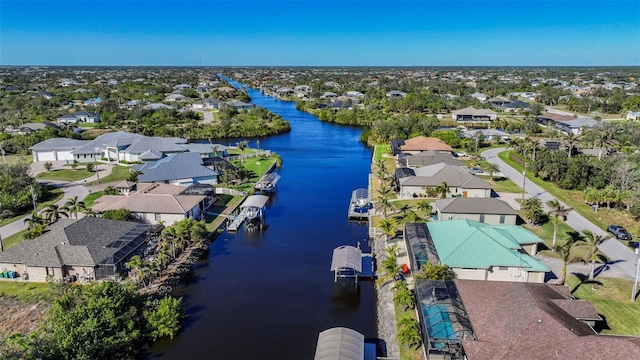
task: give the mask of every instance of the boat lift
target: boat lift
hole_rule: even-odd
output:
[[[232,221],[226,230],[236,232],[244,223],[254,221],[254,220],[258,221],[261,229],[266,216],[265,213],[265,206],[269,199],[269,197],[265,195],[253,195],[246,198],[246,199],[240,206],[240,213]]]

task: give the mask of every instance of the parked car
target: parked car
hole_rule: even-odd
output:
[[[483,173],[483,170],[481,168],[475,167],[471,167],[473,168],[469,168],[470,172],[475,175],[475,174],[479,174]]]
[[[636,241],[629,241],[628,244],[629,247],[633,249],[636,249],[640,247],[640,243]]]
[[[632,236],[624,227],[616,225],[609,225],[607,229],[607,231],[613,234],[617,239],[626,240],[631,240]]]

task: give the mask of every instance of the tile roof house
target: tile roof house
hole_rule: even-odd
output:
[[[460,122],[488,122],[497,119],[497,113],[489,109],[477,109],[473,107],[468,107],[463,109],[452,111],[452,120]]]
[[[448,152],[452,152],[453,148],[440,139],[431,137],[419,136],[417,137],[411,138],[404,141],[404,145],[400,146],[401,151],[413,154],[428,150]]]
[[[115,196],[111,195],[99,197],[92,209],[98,213],[124,208],[133,213],[136,218],[150,224],[157,224],[162,221],[166,226],[187,218],[199,219],[205,209],[212,203],[213,199],[203,195],[184,195],[186,188],[162,183],[132,183],[124,182],[118,185],[126,196]]]
[[[189,153],[185,152],[172,154],[159,160],[139,165],[134,165],[133,169],[143,173],[138,177],[140,182],[162,182],[174,185],[186,187],[195,183],[201,183],[213,185],[217,184],[218,176],[218,172],[210,169],[203,165],[203,161],[199,153]]]
[[[51,225],[48,232],[33,240],[23,241],[5,251],[0,253],[0,269],[15,271],[24,279],[41,282],[46,281],[47,276],[51,276],[56,280],[61,280],[68,276],[75,275],[87,281],[99,280],[113,276],[117,276],[124,271],[126,262],[134,255],[139,254],[143,251],[147,244],[149,225],[133,222],[118,221],[89,217],[79,219],[61,219]]]
[[[452,220],[448,221],[407,224],[405,228],[405,237],[408,246],[413,269],[418,269],[428,260],[434,263],[445,264],[452,268],[458,279],[497,281],[536,282],[540,283],[544,282],[545,274],[550,270],[545,264],[525,251],[535,249],[537,244],[544,242],[534,234],[516,225],[490,225],[468,220]]]
[[[436,200],[434,210],[437,215],[437,220],[443,221],[457,219],[467,219],[493,225],[504,224],[516,224],[518,214],[510,205],[503,201],[495,198],[448,198],[444,199]]]
[[[483,180],[470,173],[469,170],[463,167],[441,163],[434,165],[426,166],[414,169],[415,176],[405,177],[398,180],[399,184],[399,198],[413,198],[421,196],[427,196],[428,188],[433,188],[439,186],[443,183],[447,183],[448,191],[445,197],[472,197],[487,198],[491,197],[491,188],[489,184]]]
[[[469,360],[510,359],[528,358],[533,359],[635,359],[640,358],[640,337],[597,334],[582,318],[586,313],[588,317],[598,316],[592,305],[587,302],[572,299],[570,292],[566,287],[546,284],[503,282],[485,282],[462,280],[455,280],[457,291],[463,303],[477,339],[462,340],[465,356]]]

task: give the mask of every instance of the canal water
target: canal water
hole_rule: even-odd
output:
[[[361,129],[321,122],[316,117],[296,109],[293,102],[279,101],[263,95],[259,91],[247,89],[254,103],[280,115],[291,123],[291,132],[277,136],[260,138],[260,147],[280,153],[284,165],[276,171],[283,176],[266,210],[267,227],[263,232],[250,234],[243,231],[220,235],[212,245],[208,257],[196,264],[192,277],[176,294],[182,297],[189,315],[178,338],[157,342],[145,357],[151,359],[310,359],[314,356],[318,333],[330,327],[345,326],[358,331],[368,338],[376,337],[376,310],[374,285],[362,280],[358,285],[341,283],[335,284],[330,266],[333,249],[341,245],[356,245],[359,241],[364,251],[369,251],[367,226],[346,221],[351,192],[358,187],[367,187],[372,151],[359,141]],[[256,139],[248,139],[251,147],[256,148]],[[241,84],[231,81],[236,88]]]

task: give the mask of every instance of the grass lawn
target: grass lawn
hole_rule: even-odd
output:
[[[399,345],[400,351],[400,359],[407,360],[419,360],[423,359],[423,350],[421,345],[418,349],[414,348],[409,349],[404,345],[400,343]],[[399,322],[405,318],[411,318],[417,320],[416,315],[414,310],[409,310],[405,311],[397,305],[395,305],[396,321]]]
[[[125,180],[128,178],[131,168],[132,167],[120,166],[115,166],[110,174],[106,176],[100,178],[100,183],[104,183],[117,182]],[[98,184],[97,180],[87,184],[88,185],[94,185]]]
[[[542,226],[531,226],[527,224],[523,227],[532,232],[545,241],[544,247],[539,245],[539,252],[543,255],[555,258],[559,258],[559,255],[551,250],[553,241],[553,223],[548,222]],[[565,243],[570,234],[574,234],[575,230],[565,223],[561,221],[558,227],[558,232],[556,241],[556,245],[560,245]],[[571,254],[571,258],[586,258],[588,251],[588,247],[584,246],[579,246],[582,242],[578,242],[572,247]]]
[[[228,154],[231,156],[236,155],[247,154],[251,154],[257,152],[257,149],[249,148],[245,148],[242,152],[239,148],[235,147],[229,147],[227,150]]]
[[[41,210],[48,206],[48,205],[53,204],[63,198],[64,194],[63,189],[56,188],[49,191],[50,194],[48,198],[43,198],[41,202],[37,204],[37,209]],[[3,226],[7,224],[17,220],[27,215],[30,215],[32,211],[32,207],[25,212],[12,217],[6,218],[0,221],[0,226]]]
[[[617,217],[609,217],[607,213],[599,210],[596,214],[589,205],[585,203],[581,196],[577,196],[581,192],[563,190],[552,184],[544,181],[534,176],[534,174],[527,170],[527,180],[532,181],[541,187],[550,194],[567,205],[569,207],[573,209],[592,223],[604,230],[606,229],[608,223],[617,223],[621,212],[617,212]],[[523,168],[509,158],[509,154],[514,151],[507,151],[499,153],[499,158],[520,172],[522,172]]]
[[[374,151],[374,160],[378,160],[383,158],[383,155],[389,155],[390,153],[390,145],[388,144],[379,144],[375,146]]]
[[[209,209],[208,211],[214,213],[222,214],[226,214],[241,202],[243,198],[242,196],[235,196],[223,194],[217,194],[221,201],[216,206]],[[208,231],[212,231],[226,218],[223,216],[206,215],[205,219],[205,223]]]
[[[95,174],[84,169],[78,169],[74,170],[64,169],[59,169],[48,172],[44,172],[37,175],[38,180],[39,179],[57,180],[64,181],[76,181],[87,178]]]
[[[18,243],[25,239],[22,237],[27,230],[26,229],[21,231],[6,238],[2,239],[3,246],[5,250],[7,250]]]
[[[47,297],[51,292],[51,288],[48,283],[28,282],[6,281],[0,281],[0,296],[8,295],[13,296],[20,298]]]
[[[602,285],[596,285],[597,290],[593,290],[594,284],[587,283],[580,285],[580,280],[574,276],[570,276],[567,280],[567,285],[573,289],[579,285],[579,287],[574,291],[573,296],[593,303],[598,313],[605,317],[609,328],[601,331],[605,334],[618,334],[640,336],[640,328],[637,324],[637,321],[640,317],[640,306],[636,303],[632,303],[630,300],[633,281],[629,280],[610,278],[595,278]]]
[[[498,192],[507,193],[521,193],[522,191],[521,187],[516,184],[511,180],[507,178],[494,178],[494,180],[486,180],[490,185],[494,191]]]
[[[86,207],[88,208],[94,205],[96,200],[102,196],[103,195],[103,191],[96,191],[98,192],[91,193],[84,198],[83,201]]]
[[[242,164],[248,171],[252,172],[255,176],[251,177],[249,181],[254,183],[257,182],[260,177],[265,174],[268,169],[276,162],[275,158],[263,157],[258,157],[254,158],[244,159],[243,162],[237,160],[232,162],[235,165]]]

